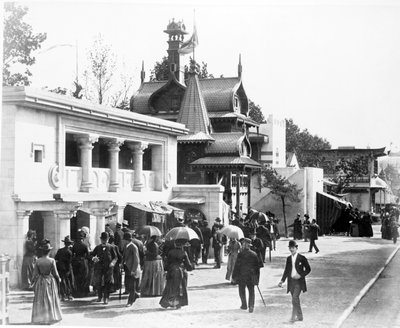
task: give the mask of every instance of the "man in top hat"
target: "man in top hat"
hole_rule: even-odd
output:
[[[302,255],[297,252],[298,248],[296,241],[290,240],[288,245],[291,255],[287,257],[285,269],[282,278],[278,285],[280,288],[287,278],[288,280],[287,293],[290,292],[292,297],[292,314],[290,322],[301,321],[303,320],[303,315],[300,304],[300,298],[299,298],[301,291],[306,292],[307,290],[306,285],[306,281],[305,277],[310,273],[311,269],[307,259]]]
[[[93,257],[94,267],[93,284],[96,288],[98,292],[98,298],[96,302],[101,302],[103,297],[104,304],[108,304],[109,296],[110,291],[114,282],[113,275],[113,269],[117,261],[117,255],[113,246],[108,243],[109,235],[107,232],[102,232],[100,238],[101,244],[96,246],[91,254]]]
[[[124,233],[124,237],[128,242],[124,249],[122,262],[123,262],[125,273],[125,288],[127,293],[129,293],[127,307],[131,306],[139,296],[137,291],[140,275],[140,263],[139,252],[137,247],[132,241],[132,234],[128,232]]]
[[[69,300],[73,300],[72,293],[73,289],[73,282],[74,280],[72,266],[72,253],[71,249],[73,242],[68,234],[62,241],[64,243],[64,247],[59,249],[56,254],[55,257],[57,268],[61,279],[60,286],[61,301]]]
[[[232,279],[238,283],[239,290],[239,294],[241,301],[241,305],[240,309],[246,310],[248,305],[249,312],[252,313],[254,309],[255,295],[254,286],[259,284],[260,267],[259,266],[259,259],[256,253],[250,249],[252,243],[251,239],[247,238],[243,238],[242,243],[242,248],[238,255],[234,268],[232,275]],[[249,298],[247,303],[246,296],[246,286],[249,293]]]

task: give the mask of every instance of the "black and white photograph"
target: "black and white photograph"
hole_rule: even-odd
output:
[[[399,250],[400,174],[400,2],[395,0],[124,0],[44,1],[1,1],[3,77],[0,129],[0,324],[24,326],[101,327],[263,328],[267,327],[400,328],[400,254]]]

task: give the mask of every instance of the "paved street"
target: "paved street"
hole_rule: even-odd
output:
[[[288,254],[287,241],[280,239],[277,244],[278,251],[273,252],[272,263],[267,263],[261,274],[260,289],[267,306],[265,308],[257,291],[255,312],[251,314],[239,309],[240,303],[237,288],[224,280],[226,269],[225,264],[220,270],[212,269],[212,265],[202,266],[189,273],[189,305],[179,310],[163,310],[158,304],[159,298],[141,298],[130,308],[125,308],[126,296],[119,302],[117,294],[112,296],[110,303],[106,306],[93,303],[95,296],[63,304],[63,320],[59,325],[68,326],[76,325],[104,327],[117,326],[160,327],[161,322],[163,326],[202,327],[241,327],[251,319],[251,327],[274,327],[289,326],[288,320],[291,313],[291,298],[286,292],[286,283],[283,289],[277,287],[284,267],[285,258]],[[304,322],[293,324],[299,327],[328,327],[333,325],[337,319],[363,287],[379,270],[396,247],[391,241],[380,239],[379,226],[374,226],[375,237],[371,238],[355,238],[340,236],[320,238],[317,243],[320,249],[320,254],[308,253],[308,243],[300,242],[299,251],[308,257],[312,270],[307,280],[309,292],[300,295],[304,314]],[[13,292],[10,298],[10,324],[26,324],[30,323],[32,293],[20,292]],[[385,305],[393,299],[383,300],[393,284],[398,288],[398,277],[397,280],[387,279],[388,285],[387,290],[382,290],[378,299]],[[396,258],[397,268],[399,260],[399,254]],[[382,307],[373,307],[377,312]]]
[[[373,328],[378,327],[400,327],[400,295],[399,291],[400,283],[400,251],[399,251],[383,272],[379,278],[345,322],[344,321],[343,328],[360,327],[369,327]]]

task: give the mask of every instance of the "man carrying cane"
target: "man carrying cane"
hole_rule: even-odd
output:
[[[288,279],[287,292],[291,291],[290,292],[292,296],[292,315],[290,321],[292,323],[303,320],[303,316],[300,304],[300,298],[299,298],[301,291],[306,292],[307,290],[305,277],[310,273],[311,269],[307,259],[302,255],[297,253],[298,244],[293,240],[289,240],[289,250],[291,255],[287,257],[285,269],[281,280],[278,285],[280,288],[287,278]]]
[[[242,241],[242,249],[239,253],[235,265],[232,276],[232,279],[238,283],[239,289],[239,294],[241,301],[241,305],[240,309],[246,310],[248,305],[249,312],[252,313],[254,309],[255,295],[254,285],[258,286],[260,273],[260,266],[258,257],[256,253],[250,249],[251,244],[251,240],[248,238],[244,238]],[[245,288],[247,287],[249,294],[249,299],[247,304]]]

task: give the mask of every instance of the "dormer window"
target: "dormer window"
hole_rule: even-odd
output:
[[[238,97],[236,95],[234,98],[234,111],[236,112],[240,112],[240,102]]]

